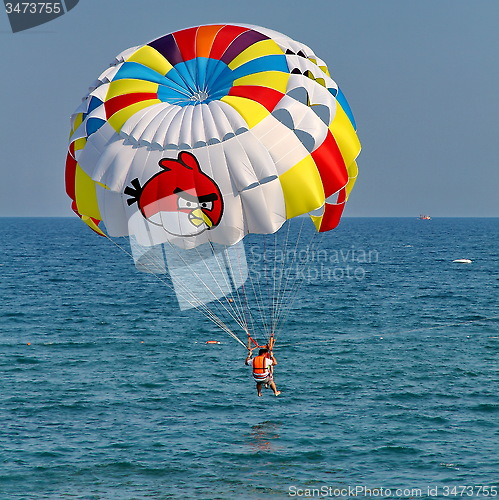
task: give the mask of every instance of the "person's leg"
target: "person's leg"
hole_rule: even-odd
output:
[[[269,384],[274,393],[275,396],[278,396],[281,392],[277,390],[275,382],[273,380],[269,382]]]
[[[273,375],[274,367],[272,366],[270,366],[269,372],[269,376],[265,385],[266,388],[271,387],[271,383],[273,380]]]
[[[262,382],[258,382],[256,383],[256,387],[258,395],[258,396],[262,396],[262,391],[261,393],[262,386]]]

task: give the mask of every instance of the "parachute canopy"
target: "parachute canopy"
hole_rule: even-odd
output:
[[[326,64],[308,47],[277,32],[255,26],[233,25],[211,25],[190,28],[166,35],[118,54],[111,66],[101,74],[71,119],[71,135],[66,167],[66,187],[76,213],[97,232],[110,238],[127,236],[137,268],[154,274],[175,292],[181,309],[195,307],[244,346],[233,330],[234,321],[248,334],[248,342],[257,345],[254,333],[265,334],[271,343],[298,293],[305,267],[314,260],[313,237],[336,227],[357,175],[356,158],[360,151],[353,115],[341,90],[331,78]]]
[[[168,242],[184,249],[195,248],[204,243],[234,245],[248,233],[274,234],[287,220],[308,213],[320,233],[336,227],[357,174],[356,158],[360,150],[353,115],[342,92],[330,76],[327,66],[310,48],[279,33],[260,27],[245,25],[207,25],[178,31],[122,52],[99,77],[71,119],[71,134],[66,166],[66,189],[73,202],[73,210],[94,230],[112,237],[131,236],[140,246],[149,247]]]

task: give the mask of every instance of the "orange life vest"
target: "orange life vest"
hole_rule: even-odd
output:
[[[269,367],[267,365],[266,360],[269,358],[265,355],[259,355],[253,359],[253,374],[256,376],[268,375],[269,371]]]

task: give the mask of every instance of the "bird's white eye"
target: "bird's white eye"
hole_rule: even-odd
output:
[[[209,201],[210,202],[203,202],[199,205],[201,209],[210,210],[214,209],[213,208],[213,202]]]
[[[196,202],[191,200],[187,200],[179,196],[178,201],[178,208],[181,209],[188,209],[193,210],[199,207],[199,204]]]

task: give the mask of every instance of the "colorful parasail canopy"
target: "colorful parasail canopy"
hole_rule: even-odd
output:
[[[73,202],[72,209],[95,231],[112,237],[133,236],[140,245],[151,246],[167,242],[182,248],[192,248],[207,242],[232,246],[248,233],[273,234],[289,219],[309,213],[318,232],[328,231],[338,224],[343,208],[357,176],[356,156],[361,152],[354,119],[343,93],[331,78],[326,64],[308,47],[274,31],[250,25],[206,25],[174,32],[120,53],[110,67],[102,73],[71,119],[71,133],[66,165],[66,190]]]

